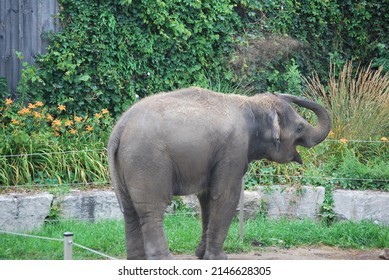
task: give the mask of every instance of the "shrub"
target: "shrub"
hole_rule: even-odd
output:
[[[36,58],[36,66],[25,66],[19,88],[29,99],[42,100],[49,106],[64,104],[70,113],[83,114],[107,108],[116,115],[122,112],[139,97],[143,97],[157,92],[170,90],[194,84],[205,86],[208,82],[208,77],[219,76],[225,80],[232,74],[225,68],[227,56],[231,47],[234,32],[233,27],[236,21],[236,16],[233,12],[233,7],[228,0],[206,1],[182,1],[178,4],[176,0],[162,1],[143,1],[139,0],[127,1],[109,0],[105,1],[83,0],[59,0],[62,10],[60,15],[63,30],[52,37],[47,53]]]
[[[317,74],[312,77],[306,79],[307,87],[306,94],[313,98],[321,100],[330,112],[332,120],[332,131],[337,139],[343,138],[348,139],[369,140],[380,135],[383,136],[389,133],[389,78],[388,74],[382,75],[382,67],[376,71],[371,69],[370,65],[366,68],[358,67],[355,70],[351,61],[344,65],[342,71],[338,75],[334,66],[331,67],[327,85],[322,84]]]
[[[287,67],[290,63],[290,59],[294,58],[302,75],[308,75],[315,70],[323,80],[331,61],[341,64],[350,59],[361,61],[364,66],[374,59],[374,67],[379,67],[384,63],[388,63],[387,49],[389,45],[388,34],[389,5],[386,5],[386,0],[363,1],[341,0],[332,1],[310,0],[270,0],[266,1],[246,0],[233,0],[236,4],[235,9],[243,22],[244,32],[240,37],[243,42],[238,46],[234,60],[246,62],[235,65],[234,69],[238,71],[238,79],[248,79],[250,83],[266,91],[270,87],[278,86],[267,78],[277,71],[282,74],[288,71]],[[250,68],[250,75],[246,74]],[[277,90],[284,90],[278,87]]]
[[[20,103],[15,103],[12,99],[8,98],[0,102],[0,186],[27,185],[58,185],[75,183],[100,182],[107,181],[108,173],[105,152],[106,143],[112,124],[112,120],[106,109],[89,116],[83,115],[67,114],[65,105],[59,105],[54,108],[50,108],[39,101],[31,103],[26,106]]]

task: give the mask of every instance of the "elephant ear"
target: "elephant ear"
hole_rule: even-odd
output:
[[[269,116],[271,125],[271,134],[274,145],[275,143],[276,151],[279,152],[280,148],[280,125],[280,121],[278,115],[278,114],[274,109],[270,114]]]

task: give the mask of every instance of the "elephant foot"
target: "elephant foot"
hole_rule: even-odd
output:
[[[200,243],[195,252],[195,254],[199,259],[203,259],[206,251],[206,247],[205,243],[203,244],[204,243]]]
[[[146,256],[144,255],[128,255],[127,258],[127,260],[146,260]]]
[[[170,253],[166,254],[168,255],[163,254],[165,255],[156,255],[150,256],[146,259],[151,260],[173,260],[176,258]]]
[[[223,252],[219,252],[221,253],[214,254],[207,252],[206,252],[203,258],[205,260],[227,260],[228,258],[228,256]]]

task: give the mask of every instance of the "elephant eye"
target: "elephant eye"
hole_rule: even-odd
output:
[[[304,127],[304,125],[303,124],[299,124],[296,131],[297,133],[301,133],[303,131]]]

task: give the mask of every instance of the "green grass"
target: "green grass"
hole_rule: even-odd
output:
[[[326,245],[344,248],[365,249],[389,247],[389,227],[384,226],[365,221],[357,223],[348,221],[335,223],[331,226],[309,220],[273,220],[259,218],[246,221],[245,226],[245,238],[243,243],[239,239],[239,226],[238,221],[234,220],[225,243],[225,249],[227,253],[233,253],[251,252],[267,246],[277,246],[285,248],[314,245]],[[125,259],[125,251],[124,228],[122,221],[83,222],[69,221],[61,221],[53,224],[46,224],[43,228],[29,232],[34,235],[56,238],[62,238],[64,232],[69,231],[74,233],[74,242],[106,254],[116,258]],[[0,259],[63,259],[63,243],[58,241],[49,241],[3,234],[0,233]],[[173,216],[167,216],[165,220],[166,232],[169,242],[169,247],[174,254],[193,254],[201,233],[201,222],[197,217],[178,215]],[[73,259],[101,259],[103,258],[78,247],[73,246]]]

